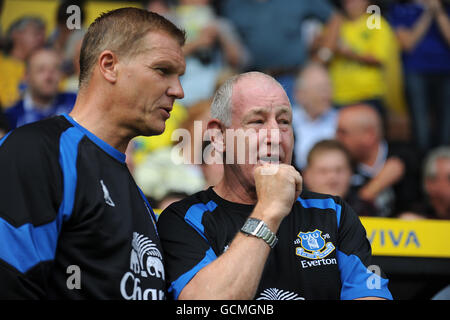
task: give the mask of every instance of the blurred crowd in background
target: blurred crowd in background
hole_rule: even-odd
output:
[[[221,179],[222,166],[218,164],[184,164],[174,160],[173,147],[180,141],[171,137],[176,129],[185,128],[197,142],[191,144],[206,148],[206,143],[202,139],[209,115],[209,106],[215,91],[228,77],[245,71],[256,70],[272,75],[283,85],[292,103],[295,141],[293,165],[302,173],[305,189],[341,196],[362,216],[395,217],[405,219],[450,219],[450,0],[386,1],[350,0],[318,0],[310,1],[288,0],[154,0],[133,3],[164,16],[186,31],[187,41],[184,50],[187,71],[181,80],[186,97],[176,102],[163,134],[156,137],[138,137],[131,142],[127,151],[127,163],[137,182],[155,208],[164,209],[168,204],[216,183]],[[80,46],[87,27],[84,23],[86,1],[59,1],[54,17],[56,28],[50,31],[39,15],[26,15],[16,20],[0,33],[0,137],[18,126],[70,111],[75,102],[78,84]],[[81,28],[72,30],[67,27],[67,8],[75,3],[81,10]]]

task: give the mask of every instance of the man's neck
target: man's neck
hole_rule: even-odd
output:
[[[257,197],[255,188],[250,184],[243,181],[243,176],[237,172],[233,171],[225,165],[224,176],[220,182],[214,187],[214,191],[222,198],[228,201],[243,204],[247,204],[254,205],[257,201]]]
[[[387,146],[385,142],[381,141],[367,153],[367,156],[365,160],[360,162],[364,165],[372,169],[369,169],[378,172],[382,168],[386,159],[387,155]]]
[[[84,96],[79,94],[74,107],[70,115],[76,122],[113,147],[123,153],[125,153],[129,142],[133,136],[128,130],[121,128],[112,120],[108,117],[108,113],[103,111],[104,109],[95,101],[91,99],[88,99]]]
[[[375,165],[378,155],[379,150],[379,146],[377,144],[377,146],[373,148],[367,153],[365,158],[363,162],[362,160],[362,163],[370,167],[372,167]]]

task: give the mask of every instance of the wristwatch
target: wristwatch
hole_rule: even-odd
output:
[[[248,218],[241,230],[244,234],[253,236],[259,238],[263,240],[273,249],[278,240],[277,236],[273,233],[265,223],[265,222],[259,219],[253,218]]]
[[[321,47],[318,51],[317,53],[319,57],[322,61],[326,63],[330,61],[333,56],[333,51],[330,49],[326,47]]]

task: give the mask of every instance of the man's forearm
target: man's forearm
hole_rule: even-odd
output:
[[[405,174],[405,166],[403,161],[397,157],[390,157],[386,162],[383,168],[373,179],[360,190],[359,194],[361,198],[365,200],[372,201],[379,195],[379,193],[398,182]]]
[[[220,300],[243,299],[253,299],[259,284],[265,264],[271,249],[265,241],[256,237],[248,236],[239,231],[228,248],[228,250],[207,266],[200,270],[194,277],[185,287],[179,295],[179,299],[209,299]],[[262,207],[257,205],[250,216],[264,221],[272,232],[276,233],[281,222],[281,218],[271,218],[270,214],[277,210],[266,207]]]
[[[180,299],[253,299],[258,288],[265,265],[271,249],[264,239],[238,232],[226,252],[222,254],[207,266],[202,268],[185,286],[178,297]],[[276,234],[282,220],[291,212],[293,204],[300,194],[302,189],[302,179],[300,174],[294,167],[284,164],[266,164],[258,165],[254,170],[255,186],[258,197],[258,201],[250,217],[263,221],[271,232]]]
[[[186,286],[179,295],[179,299],[208,299],[219,300],[242,299],[253,299],[260,281],[266,260],[270,251],[270,247],[261,239],[255,237],[243,235],[240,231],[230,245],[227,251],[207,266],[200,270]]]

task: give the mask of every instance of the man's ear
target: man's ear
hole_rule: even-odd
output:
[[[104,79],[113,84],[117,81],[117,55],[113,52],[109,50],[105,50],[99,55],[98,62],[99,69]]]
[[[224,153],[225,149],[225,127],[220,120],[216,119],[212,119],[208,121],[207,126],[207,131],[212,145],[214,146],[215,150],[221,153]]]

